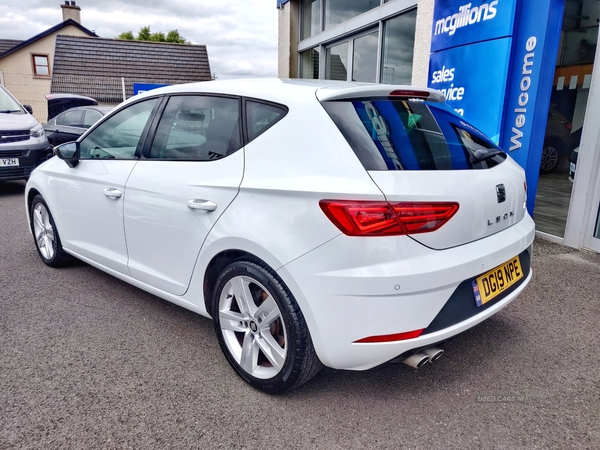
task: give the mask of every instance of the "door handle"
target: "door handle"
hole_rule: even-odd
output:
[[[192,199],[188,200],[187,205],[190,209],[208,211],[213,211],[217,208],[217,204],[211,201],[204,200],[200,199]]]
[[[122,196],[122,192],[120,190],[113,188],[107,188],[103,190],[104,195],[111,199],[117,199],[121,197]]]

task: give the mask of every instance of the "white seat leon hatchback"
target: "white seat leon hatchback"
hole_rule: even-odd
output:
[[[251,385],[269,393],[280,393],[305,383],[324,365],[335,369],[364,370],[395,360],[417,367],[439,358],[447,340],[495,314],[513,300],[529,283],[534,224],[527,212],[525,172],[503,151],[445,104],[439,92],[413,87],[322,81],[272,79],[221,81],[163,87],[127,100],[75,141],[58,147],[55,156],[33,172],[25,190],[26,211],[39,255],[48,266],[57,267],[73,256],[159,297],[211,318],[223,353],[236,372]]]

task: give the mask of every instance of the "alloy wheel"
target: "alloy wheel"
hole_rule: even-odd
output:
[[[261,379],[269,379],[277,375],[283,367],[287,357],[287,334],[281,312],[275,300],[269,291],[260,283],[254,279],[246,276],[235,276],[228,281],[221,292],[219,300],[219,326],[225,343],[232,357],[245,372],[253,377]]]
[[[547,172],[552,171],[556,167],[558,163],[559,155],[558,150],[553,146],[545,146],[542,151],[541,168],[542,170]]]
[[[50,216],[48,210],[41,202],[35,205],[33,212],[33,226],[36,243],[40,253],[45,260],[50,260],[54,257],[56,250],[56,243],[54,229],[50,221]]]

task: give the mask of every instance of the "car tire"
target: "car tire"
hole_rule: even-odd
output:
[[[305,383],[318,373],[322,365],[315,352],[305,319],[293,295],[274,271],[261,261],[253,259],[241,259],[228,264],[217,279],[212,302],[213,321],[219,344],[228,361],[240,377],[255,388],[271,394],[283,393]]]
[[[45,264],[51,267],[60,267],[71,258],[63,249],[59,234],[49,209],[46,203],[41,195],[36,195],[31,204],[31,224],[36,248],[40,257]]]
[[[562,153],[562,146],[560,142],[556,139],[546,139],[543,146],[541,159],[540,166],[540,172],[547,174],[554,172],[559,165]]]

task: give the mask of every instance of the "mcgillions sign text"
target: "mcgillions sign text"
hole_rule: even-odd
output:
[[[496,7],[498,3],[498,0],[494,0],[488,4],[486,3],[481,4],[479,7],[475,6],[471,8],[471,3],[466,4],[459,7],[459,12],[436,21],[434,34],[439,35],[447,32],[450,36],[454,35],[458,28],[469,26],[479,22],[495,18],[497,13]]]

